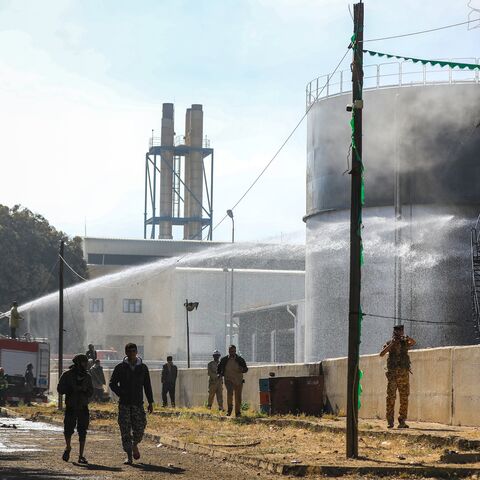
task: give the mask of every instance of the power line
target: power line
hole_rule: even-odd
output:
[[[364,313],[362,311],[362,315],[372,317],[385,319],[398,320],[415,323],[435,324],[438,325],[442,324],[453,325],[457,325],[458,327],[458,324],[454,322],[450,322],[423,320],[413,319],[401,317],[389,316],[378,315],[374,314]]]
[[[233,206],[229,209],[233,211],[248,194],[274,161],[278,156],[288,142],[302,123],[315,103],[316,102],[312,102],[303,115],[281,145],[273,156],[239,199]],[[335,74],[338,69],[349,52],[348,48],[329,77],[330,78]],[[227,215],[223,215],[225,216],[217,223],[213,229],[213,231],[217,229],[223,222],[227,217]],[[317,94],[317,99],[326,87],[328,83],[328,80]]]
[[[364,40],[363,42],[371,42],[378,41],[387,40],[405,37],[423,34],[432,32],[451,28],[459,26],[465,25],[476,22],[480,22],[480,19],[476,19],[472,20],[468,20],[468,21],[444,26],[425,30],[408,33],[390,36],[378,38]]]

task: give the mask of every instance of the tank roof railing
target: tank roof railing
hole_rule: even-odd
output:
[[[364,78],[363,89],[370,90],[408,86],[416,86],[442,84],[480,83],[480,70],[465,70],[427,65],[420,65],[407,61],[393,61],[379,64],[364,65]],[[323,75],[312,80],[306,86],[306,109],[310,108],[313,103],[323,99],[351,92],[351,69],[338,71],[333,75]],[[470,63],[480,65],[480,58],[460,58],[455,59],[438,59],[444,61]]]

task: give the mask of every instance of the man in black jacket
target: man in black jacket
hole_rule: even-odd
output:
[[[133,459],[139,460],[140,456],[138,445],[142,440],[147,421],[144,408],[143,391],[144,389],[148,404],[148,412],[153,413],[153,395],[148,367],[143,363],[141,358],[137,356],[137,346],[132,343],[128,343],[125,348],[126,356],[122,362],[116,366],[111,377],[109,385],[111,389],[119,398],[119,404],[118,423],[120,428],[123,448],[127,454],[127,458],[124,463],[130,465],[133,463]]]
[[[65,403],[66,407],[64,417],[64,434],[66,447],[62,457],[64,461],[68,461],[70,456],[71,448],[71,439],[76,425],[79,438],[80,449],[78,463],[84,464],[88,463],[84,456],[84,451],[87,431],[89,423],[89,414],[88,405],[90,398],[93,394],[93,388],[91,378],[87,370],[88,360],[85,354],[78,354],[73,359],[73,364],[69,369],[61,375],[57,388],[58,394],[66,394]]]
[[[235,411],[236,417],[240,417],[241,415],[242,394],[243,384],[244,383],[243,374],[247,372],[248,368],[244,359],[236,354],[236,346],[232,344],[229,348],[229,355],[222,358],[218,366],[218,375],[224,377],[227,391],[227,416],[231,415],[233,408],[233,396],[235,396]]]
[[[175,388],[178,370],[177,367],[173,363],[173,356],[167,356],[167,363],[163,365],[161,377],[162,389],[162,397],[163,407],[167,407],[167,392],[170,396],[171,405],[174,409],[175,405]]]

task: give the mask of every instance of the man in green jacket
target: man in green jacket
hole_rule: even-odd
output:
[[[79,438],[80,449],[78,463],[83,464],[89,464],[84,456],[84,451],[87,431],[89,424],[89,415],[88,404],[93,394],[93,387],[91,377],[87,370],[88,364],[88,360],[86,354],[78,354],[73,359],[73,365],[69,367],[69,370],[63,373],[57,386],[57,390],[60,395],[66,394],[65,403],[66,407],[64,417],[64,435],[66,443],[66,447],[62,457],[64,461],[68,461],[70,456],[71,448],[71,439],[76,425]]]
[[[18,304],[16,301],[12,302],[12,307],[10,311],[10,317],[9,324],[11,332],[11,336],[12,340],[17,338],[16,334],[16,330],[19,326],[19,322],[24,319],[23,318],[18,311]]]

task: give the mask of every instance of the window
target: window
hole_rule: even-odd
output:
[[[140,299],[124,299],[123,302],[123,312],[126,313],[142,313],[142,300]]]
[[[93,313],[102,312],[104,312],[104,299],[102,298],[90,298],[89,301],[89,311]]]

